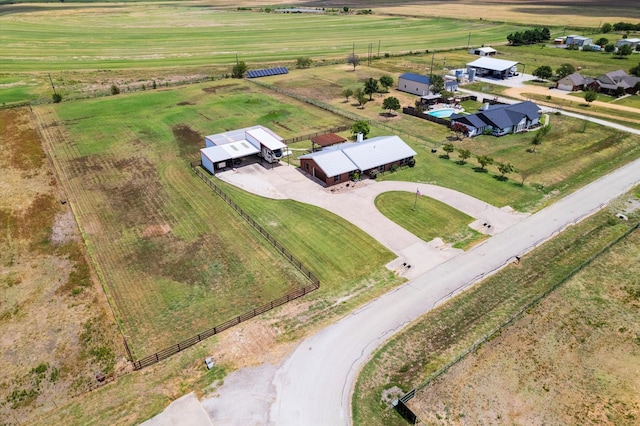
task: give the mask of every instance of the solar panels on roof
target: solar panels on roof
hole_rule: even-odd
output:
[[[274,67],[276,68],[271,68],[255,70],[251,70],[247,72],[247,78],[254,78],[270,76],[274,75],[287,74],[289,70],[285,67]]]

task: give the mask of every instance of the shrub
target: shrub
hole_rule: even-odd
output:
[[[369,177],[372,179],[376,179],[378,175],[378,171],[374,169],[374,170],[369,171]]]
[[[114,84],[112,84],[110,89],[111,95],[116,95],[120,93],[120,90],[118,86]]]
[[[62,100],[62,95],[58,93],[54,93],[52,96],[52,99],[54,103],[60,103]]]
[[[411,158],[408,163],[408,166],[412,168],[415,166],[416,162],[414,158]]]

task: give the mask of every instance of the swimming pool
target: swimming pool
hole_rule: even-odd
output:
[[[453,114],[457,112],[461,112],[463,110],[456,110],[452,108],[443,108],[439,109],[427,112],[427,114],[438,118],[447,118]]]

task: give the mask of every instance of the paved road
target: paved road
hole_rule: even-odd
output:
[[[560,201],[514,225],[472,250],[449,260],[399,288],[368,304],[337,323],[304,340],[276,371],[273,382],[276,392],[267,423],[280,426],[295,425],[341,425],[350,423],[351,394],[358,373],[372,351],[408,323],[424,314],[441,302],[512,261],[516,255],[522,255],[570,225],[603,207],[610,200],[626,192],[640,181],[640,161],[636,161],[568,196]]]

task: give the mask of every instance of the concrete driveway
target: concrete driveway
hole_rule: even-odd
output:
[[[415,193],[419,190],[421,194],[450,205],[476,219],[468,225],[482,233],[494,235],[529,216],[515,211],[508,207],[497,208],[465,194],[449,189],[428,184],[394,181],[386,181],[378,182],[367,179],[344,186],[324,188],[319,183],[296,167],[283,164],[272,167],[256,163],[234,170],[226,171],[216,174],[218,178],[252,193],[274,199],[290,199],[317,206],[334,213],[347,220],[367,233],[399,257],[388,264],[388,268],[407,278],[413,278],[450,258],[460,254],[463,250],[455,249],[438,238],[429,242],[425,242],[387,218],[376,209],[374,201],[379,194],[390,191],[405,191]],[[402,267],[403,262],[411,266],[411,268]]]

